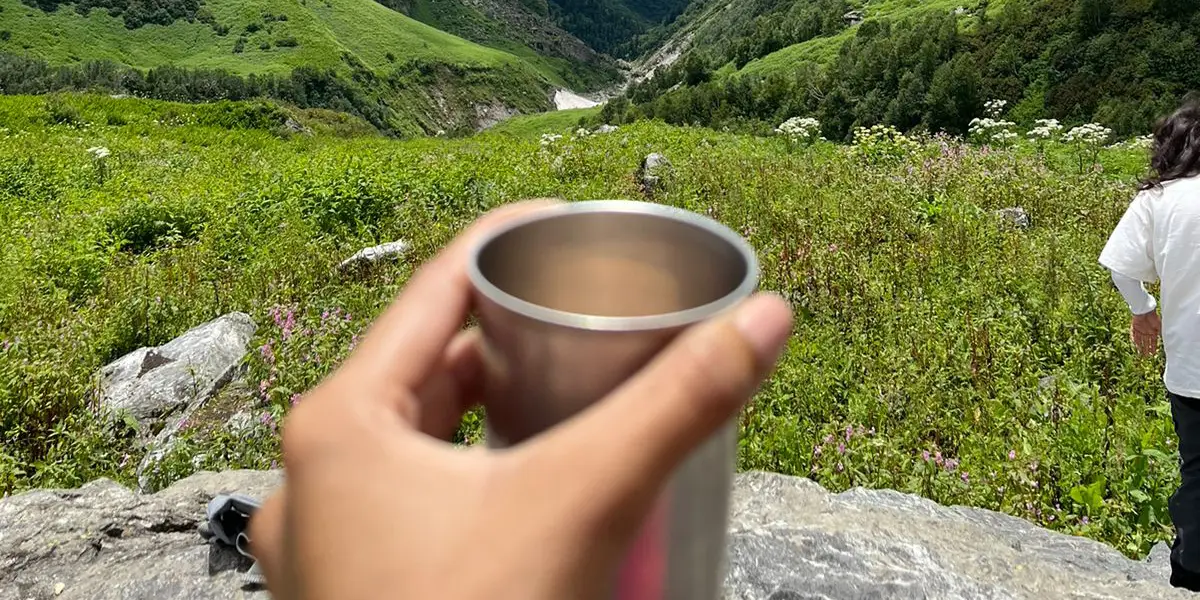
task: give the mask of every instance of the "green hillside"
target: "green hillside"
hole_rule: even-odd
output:
[[[617,83],[621,77],[615,63],[609,56],[598,53],[581,40],[557,26],[549,16],[547,6],[519,0],[378,0],[384,4],[422,22],[465,39],[518,56],[536,67],[554,83],[578,91],[590,91]]]
[[[89,60],[106,60],[141,68],[172,64],[187,67],[224,69],[236,74],[263,73],[285,73],[297,66],[338,67],[342,53],[347,51],[370,68],[384,70],[397,60],[413,60],[482,66],[511,65],[521,62],[511,54],[474,44],[409,18],[371,0],[206,0],[203,6],[220,28],[229,28],[224,35],[208,22],[178,20],[169,25],[149,24],[132,29],[103,10],[91,10],[85,17],[69,5],[50,13],[23,4],[18,0],[0,0],[0,29],[11,32],[0,44],[0,51],[15,53],[30,52],[58,65]],[[295,40],[295,47],[279,46],[279,40]],[[240,38],[245,40],[241,52],[233,51]]]
[[[1069,124],[1098,121],[1123,134],[1145,133],[1155,118],[1200,88],[1200,5],[1184,0],[929,0],[885,0],[868,2],[843,0],[710,0],[694,4],[674,23],[648,34],[641,42],[684,48],[680,58],[649,81],[630,87],[626,99],[611,103],[601,116],[612,123],[654,117],[671,122],[739,127],[765,132],[792,115],[820,118],[826,137],[846,140],[855,127],[879,124],[963,133],[988,99],[1005,99],[1010,110],[1006,116],[1026,124],[1038,118],[1055,118]]]

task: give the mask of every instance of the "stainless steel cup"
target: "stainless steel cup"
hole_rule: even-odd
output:
[[[476,313],[482,328],[489,367],[486,441],[493,448],[517,444],[564,421],[600,399],[638,371],[682,330],[736,305],[756,289],[758,277],[757,257],[748,243],[727,227],[697,214],[657,204],[626,201],[573,202],[540,210],[511,222],[479,242],[471,259],[470,276],[476,291]],[[716,600],[723,581],[729,491],[736,458],[736,423],[730,423],[686,460],[677,471],[625,563],[625,572],[638,571],[641,591],[616,592],[618,596],[679,600]]]

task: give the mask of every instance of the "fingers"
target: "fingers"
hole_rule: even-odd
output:
[[[419,404],[416,425],[417,429],[433,437],[444,440],[450,439],[460,425],[464,413],[477,403],[483,379],[482,336],[476,328],[459,333],[450,343],[443,356],[442,363],[434,368],[434,375],[428,379],[417,395]]]
[[[356,376],[376,377],[389,381],[399,389],[419,388],[424,382],[424,378],[436,365],[453,336],[460,330],[470,309],[471,290],[467,275],[468,255],[474,242],[491,230],[516,217],[553,204],[547,201],[515,203],[493,211],[479,220],[435,258],[421,267],[408,283],[400,297],[377,319],[347,365],[356,371]]]
[[[269,589],[273,597],[279,600],[285,600],[295,597],[290,588],[285,571],[284,541],[285,487],[281,487],[271,495],[255,513],[249,524],[249,531],[251,542],[251,550],[267,581]]]
[[[543,437],[543,450],[556,462],[547,471],[563,471],[563,484],[579,482],[582,488],[577,491],[604,511],[613,510],[620,512],[631,506],[646,508],[663,481],[687,455],[736,414],[774,367],[791,331],[791,309],[782,299],[767,294],[751,298],[730,314],[684,332],[650,364],[601,403]]]

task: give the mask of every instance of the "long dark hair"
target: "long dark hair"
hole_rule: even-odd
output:
[[[1145,190],[1161,187],[1163,183],[1200,174],[1200,100],[1191,100],[1173,114],[1159,122],[1155,129],[1151,160],[1151,175],[1142,182],[1139,188]]]

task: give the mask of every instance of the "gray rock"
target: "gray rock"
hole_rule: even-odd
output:
[[[660,189],[673,170],[672,164],[664,155],[657,153],[651,153],[644,158],[638,171],[638,176],[641,182],[643,192],[649,196]]]
[[[1143,562],[1133,561],[1103,543],[1048,531],[1021,519],[981,509],[941,506],[929,500],[896,492],[855,489],[835,496],[809,480],[764,473],[739,474],[733,500],[730,546],[730,568],[726,578],[726,599],[741,600],[818,598],[832,600],[869,598],[1006,599],[1012,598],[1051,599],[1188,598],[1192,595],[1170,587],[1163,571]]]
[[[862,12],[857,10],[853,10],[843,14],[843,19],[846,24],[850,26],[858,25],[863,22],[864,16]]]
[[[729,567],[723,596],[728,600],[759,600],[895,598],[948,599],[1168,599],[1193,597],[1169,586],[1161,548],[1156,548],[1148,562],[1133,561],[1102,543],[1047,531],[1021,519],[979,509],[940,506],[928,500],[896,492],[855,489],[835,496],[807,479],[755,472],[736,476],[730,527]],[[207,500],[219,493],[238,492],[262,499],[283,480],[279,471],[198,473],[154,495],[138,495],[105,479],[72,491],[38,490],[0,500],[0,600],[50,599],[59,583],[65,599],[253,598],[265,595],[242,589],[239,571],[249,567],[234,553],[206,545],[197,533]]]
[[[1058,376],[1046,376],[1039,379],[1038,390],[1044,392],[1054,391],[1057,387],[1058,383]]]
[[[362,249],[349,258],[341,262],[337,267],[340,272],[350,272],[382,262],[396,259],[404,255],[411,248],[407,242],[400,240],[376,246]]]
[[[1011,207],[996,211],[996,215],[1013,226],[1019,229],[1027,229],[1031,227],[1031,220],[1030,216],[1026,210],[1020,207]]]
[[[593,133],[600,134],[604,134],[611,133],[616,131],[620,128],[617,126],[606,124],[602,124],[595,129]]]
[[[207,502],[218,493],[237,492],[263,498],[282,481],[280,472],[233,471],[224,473],[201,473],[184,480],[155,495],[139,495],[111,481],[98,480],[75,490],[38,490],[0,500],[0,600],[112,600],[269,598],[266,593],[242,588],[242,574],[250,565],[234,551],[206,543],[198,533]]]
[[[129,413],[146,432],[151,432],[172,416],[192,410],[213,395],[238,374],[241,362],[257,327],[248,315],[235,311],[190,330],[166,344],[156,348],[141,348],[103,367],[98,374],[98,393],[101,406],[115,411]]]
[[[283,125],[283,130],[288,133],[293,134],[298,134],[307,136],[311,136],[313,133],[310,129],[294,119],[290,117],[288,117]]]
[[[1169,580],[1171,572],[1170,560],[1171,552],[1171,546],[1166,542],[1158,542],[1151,550],[1146,559],[1146,564],[1156,572],[1163,581]]]

